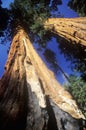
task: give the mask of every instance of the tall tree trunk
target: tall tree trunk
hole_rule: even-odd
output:
[[[44,63],[40,58],[33,47],[28,37],[28,36],[22,28],[20,28],[14,37],[11,45],[10,50],[5,68],[5,72],[0,82],[0,130],[8,130],[6,129],[13,130],[17,129],[26,130],[82,130],[84,129],[83,124],[84,119],[85,119],[72,97],[56,80],[53,73],[46,67]]]
[[[74,43],[81,44],[85,46],[86,46],[86,17],[81,17],[77,18],[49,18],[44,24],[45,29],[47,29],[54,33],[55,34],[60,36],[64,38],[69,41],[72,41]]]

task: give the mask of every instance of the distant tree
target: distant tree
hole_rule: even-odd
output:
[[[57,72],[61,72],[64,76],[66,79],[67,80],[69,81],[69,79],[67,75],[66,75],[62,69],[58,64],[58,60],[57,62],[55,54],[52,50],[48,49],[45,49],[45,50],[43,54],[47,62],[50,63],[50,66],[55,73],[56,75]]]

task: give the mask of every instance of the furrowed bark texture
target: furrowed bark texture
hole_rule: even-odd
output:
[[[71,40],[73,44],[74,43],[81,44],[85,46],[86,46],[86,17],[81,17],[77,18],[51,18],[46,21],[44,25],[45,29],[47,29],[54,33],[55,34],[60,36],[64,38],[70,42]]]
[[[17,129],[26,130],[84,130],[83,121],[84,123],[85,119],[72,97],[68,92],[64,90],[56,80],[53,73],[49,70],[41,59],[36,52],[31,43],[27,35],[24,31],[23,29],[20,29],[14,37],[11,46],[7,62],[5,68],[5,72],[0,82],[0,130],[7,130],[5,129],[13,130]]]

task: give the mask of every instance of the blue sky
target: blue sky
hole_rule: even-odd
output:
[[[60,52],[58,48],[58,46],[55,39],[53,38],[51,42],[49,43],[47,47],[56,53],[56,56],[59,66],[61,66],[61,67],[65,73],[71,74],[72,72],[69,66],[70,66],[70,62],[66,62],[65,58],[63,54],[60,54]],[[5,44],[7,45],[1,45],[0,43],[0,78],[3,74],[4,70],[4,66],[6,62],[7,56],[7,50],[9,46],[10,41],[9,41]],[[63,4],[59,6],[58,7],[58,8],[62,15],[63,13],[64,17],[76,17],[78,16],[77,13],[72,10],[68,7],[67,8],[67,4],[69,0],[63,0]],[[7,8],[9,7],[9,3],[14,1],[12,0],[3,0],[3,5],[2,3],[3,7],[7,7]],[[62,84],[63,82],[63,80],[64,76],[63,78],[61,74],[58,75],[57,73],[56,77]],[[44,59],[43,54],[42,56],[42,52],[38,52],[43,59]],[[36,47],[37,49],[37,45],[35,45]]]
[[[9,8],[9,4],[15,0],[2,0],[2,6],[6,8]]]
[[[9,42],[5,42],[7,43],[4,45],[0,44],[0,77],[1,77],[4,71],[4,66],[6,62],[7,58],[7,51],[9,46]]]
[[[67,3],[71,0],[62,0],[62,2],[63,4],[58,6],[59,11],[60,9],[61,14],[63,14],[66,18],[70,17],[69,18],[77,17],[78,15],[78,14],[67,6]]]
[[[9,47],[10,41],[6,41],[5,45],[4,43],[3,45],[3,40],[2,42],[0,37],[0,78],[1,78],[4,72],[4,67],[7,59],[8,53],[7,55],[7,51]],[[2,0],[2,7],[5,8],[9,8],[9,4],[15,0]]]

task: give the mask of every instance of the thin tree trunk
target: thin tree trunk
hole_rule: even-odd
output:
[[[0,130],[7,130],[5,129],[13,130],[17,129],[26,130],[83,130],[83,120],[85,119],[72,97],[56,80],[53,73],[46,67],[44,63],[38,55],[32,45],[28,37],[28,36],[22,28],[20,28],[17,33],[14,37],[11,46],[7,62],[5,68],[5,72],[0,82]]]
[[[64,38],[69,41],[72,41],[72,43],[82,44],[82,45],[86,46],[86,17],[81,17],[77,18],[49,18],[44,24],[45,29],[47,29],[54,33],[55,34],[60,36]]]

